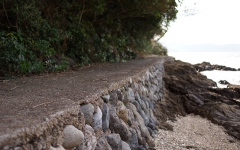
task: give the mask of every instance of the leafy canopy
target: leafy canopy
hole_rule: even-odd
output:
[[[83,65],[103,61],[118,62],[134,58],[138,52],[159,53],[166,53],[166,49],[152,44],[151,40],[154,35],[163,35],[172,20],[176,19],[177,9],[177,3],[173,0],[135,0],[131,1],[127,0],[34,0],[0,0],[0,69],[0,75],[11,75],[15,73],[22,74],[58,71],[67,69],[77,64]]]

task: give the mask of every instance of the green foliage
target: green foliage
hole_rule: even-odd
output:
[[[156,41],[152,40],[153,41],[146,43],[149,44],[145,47],[147,47],[147,51],[145,53],[149,54],[162,55],[167,55],[168,50],[166,50],[168,49]]]
[[[167,52],[165,48],[159,45],[153,44],[151,40],[155,34],[161,35],[165,33],[170,21],[175,19],[177,13],[175,0],[139,0],[135,1],[123,0],[56,0],[52,1],[44,0],[0,0],[0,49],[0,68],[1,66],[0,74],[23,74],[60,71],[68,69],[75,63],[82,65],[99,62],[116,62],[125,61],[136,57],[136,53],[141,52],[160,54]]]

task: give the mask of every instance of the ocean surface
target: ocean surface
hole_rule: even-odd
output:
[[[240,51],[231,51],[229,52],[169,52],[168,55],[171,56],[175,57],[176,60],[180,60],[186,62],[190,62],[188,63],[195,64],[200,63],[204,61],[209,62],[212,64],[224,65],[225,66],[235,68],[237,69],[240,68]],[[218,87],[222,88],[226,88],[226,85],[219,84],[218,82],[221,80],[227,80],[229,83],[234,84],[240,85],[240,71],[221,71],[215,70],[213,71],[205,71],[201,72],[202,74],[207,76],[210,80],[211,79],[217,83]]]

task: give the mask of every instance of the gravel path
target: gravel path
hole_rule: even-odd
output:
[[[158,150],[182,150],[186,149],[197,150],[240,150],[240,141],[230,136],[223,131],[225,131],[223,127],[215,125],[208,120],[200,117],[200,116],[189,115],[185,117],[179,117],[176,122],[174,122],[168,121],[169,124],[173,125],[173,131],[159,130],[159,134],[155,137],[155,143],[156,147],[154,147]]]

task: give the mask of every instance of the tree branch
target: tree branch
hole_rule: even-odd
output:
[[[11,26],[18,29],[18,27],[11,24],[9,20],[9,19],[5,6],[4,0],[3,1],[3,9],[6,15],[8,22],[10,25]]]
[[[83,8],[80,15],[79,20],[79,25],[81,22],[84,11],[85,7],[85,0],[83,0]]]
[[[123,7],[120,1],[121,0],[118,0],[118,1],[123,12],[126,12]]]

